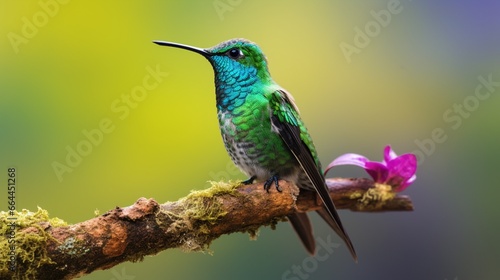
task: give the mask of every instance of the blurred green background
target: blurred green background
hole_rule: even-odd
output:
[[[153,197],[159,201],[175,200],[192,190],[208,187],[208,180],[245,179],[232,165],[222,145],[216,115],[212,69],[206,60],[190,52],[153,45],[152,40],[167,40],[207,48],[232,37],[243,37],[259,43],[267,56],[273,78],[293,94],[325,165],[340,154],[351,152],[363,154],[374,160],[381,160],[383,147],[390,143],[397,153],[416,152],[419,156],[418,180],[404,192],[413,198],[416,211],[408,213],[340,213],[359,255],[359,264],[354,264],[343,243],[325,260],[313,265],[287,222],[279,224],[276,230],[262,229],[258,241],[250,241],[246,234],[223,236],[211,245],[214,255],[168,250],[137,263],[128,263],[83,277],[89,279],[434,279],[499,279],[500,233],[498,202],[499,113],[500,95],[500,32],[499,3],[494,1],[256,1],[234,0],[198,1],[1,1],[0,6],[0,165],[0,180],[5,183],[7,168],[12,166],[18,169],[17,207],[34,210],[40,205],[52,215],[73,223],[92,218],[95,209],[104,212],[116,206],[128,206],[140,197]],[[340,242],[330,229],[312,214],[316,237]],[[352,167],[339,167],[329,176],[366,176],[363,171]],[[80,160],[73,156],[67,161],[68,151],[79,149],[84,153]],[[84,130],[94,136],[94,144],[86,146]],[[481,87],[476,97],[476,88],[481,85],[479,76],[494,83]],[[302,275],[285,272],[304,265]],[[143,84],[152,71],[160,72],[156,77]],[[104,120],[107,132],[95,132]],[[436,129],[445,135],[430,140]],[[6,198],[0,201],[2,211],[6,208]]]

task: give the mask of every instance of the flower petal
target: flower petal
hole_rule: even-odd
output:
[[[335,166],[342,165],[354,165],[359,166],[363,168],[365,168],[365,164],[368,160],[369,159],[361,155],[352,153],[347,153],[349,154],[345,154],[338,157],[329,164],[326,168],[324,172],[325,177],[327,173],[327,172]]]
[[[405,179],[403,180],[405,181],[412,177],[416,173],[417,167],[417,163],[416,156],[412,154],[406,154],[399,156],[392,160],[387,163],[387,166],[389,170],[389,178],[397,176]]]
[[[375,182],[380,183],[385,183],[387,179],[389,174],[389,170],[385,164],[380,162],[374,162],[370,161],[366,163],[365,167],[365,171],[372,177]]]
[[[384,160],[386,163],[393,159],[397,158],[397,154],[392,149],[390,145],[387,145],[384,149]]]
[[[416,179],[416,175],[414,175],[405,182],[401,184],[397,187],[396,187],[392,189],[396,192],[400,192],[404,190],[413,183]]]
[[[330,163],[324,171],[324,175],[335,166],[342,165],[355,165],[361,167],[373,178],[374,182],[391,185],[394,191],[399,192],[404,190],[416,180],[417,160],[416,156],[413,154],[405,154],[398,156],[392,149],[390,145],[387,145],[384,149],[384,160],[381,162],[371,161],[367,158],[361,155],[352,153],[345,154],[340,156]]]

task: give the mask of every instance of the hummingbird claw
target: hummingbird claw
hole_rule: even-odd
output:
[[[278,175],[274,175],[268,179],[264,184],[264,188],[269,194],[269,190],[272,184],[274,183],[277,191],[279,192],[283,192],[282,191],[279,185],[279,177]]]
[[[253,177],[252,175],[249,179],[242,181],[242,184],[247,185],[252,184],[256,178],[255,174]]]

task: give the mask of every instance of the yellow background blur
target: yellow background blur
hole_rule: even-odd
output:
[[[500,82],[500,35],[499,4],[493,1],[394,1],[256,1],[234,0],[198,1],[1,1],[0,6],[0,167],[0,185],[5,185],[8,166],[18,169],[17,207],[36,210],[37,205],[47,209],[52,216],[74,223],[91,218],[95,209],[104,212],[116,206],[128,206],[140,197],[153,197],[159,201],[176,200],[194,189],[207,188],[209,180],[245,179],[232,165],[223,147],[217,124],[212,69],[207,61],[195,53],[154,45],[151,40],[168,40],[207,48],[232,37],[244,37],[259,44],[267,56],[273,78],[294,95],[324,165],[342,153],[353,152],[363,154],[374,160],[381,160],[383,147],[390,143],[397,153],[417,152],[420,160],[417,182],[404,192],[414,200],[415,211],[410,213],[367,214],[344,211],[340,213],[358,252],[360,263],[354,264],[343,244],[331,255],[312,269],[304,249],[287,223],[278,224],[277,230],[262,229],[258,241],[250,241],[246,234],[223,236],[211,245],[214,255],[169,250],[138,263],[126,263],[108,270],[95,272],[83,279],[458,279],[498,279],[499,236],[498,181],[500,86],[482,87],[482,100],[474,94],[481,77]],[[312,215],[318,238],[339,241],[325,224]],[[329,176],[366,176],[363,171],[352,167],[340,167]],[[310,269],[302,275],[286,274],[294,265]],[[97,132],[102,121],[107,122],[108,132]],[[67,154],[79,149],[85,154],[78,157]],[[6,209],[6,198],[0,198],[0,210]],[[57,174],[53,165],[68,167]],[[161,72],[155,81],[150,71]],[[345,53],[347,44],[352,53]]]

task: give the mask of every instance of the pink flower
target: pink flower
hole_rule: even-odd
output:
[[[356,154],[350,153],[342,155],[337,158],[328,165],[324,173],[326,174],[329,170],[335,166],[342,165],[356,165],[362,167],[373,179],[377,183],[386,184],[392,186],[395,192],[400,192],[404,190],[416,180],[417,160],[415,154],[404,154],[399,156],[394,152],[390,146],[386,146],[384,150],[384,160],[381,162],[371,161],[366,157]]]

